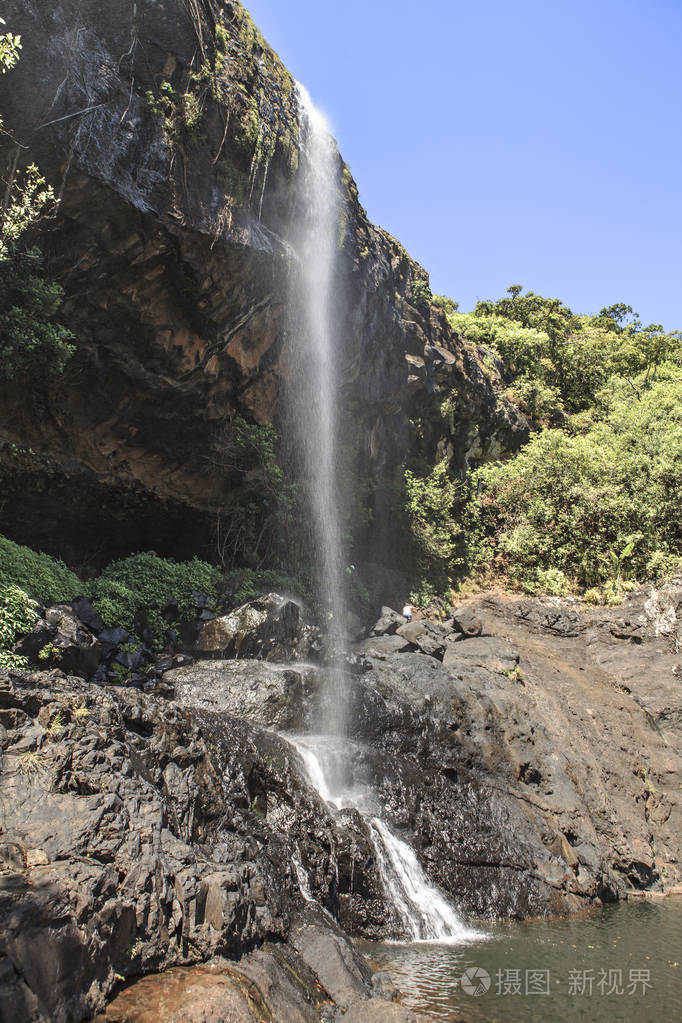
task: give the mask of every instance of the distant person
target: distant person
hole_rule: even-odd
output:
[[[406,604],[403,609],[402,615],[406,618],[408,622],[412,621],[413,613],[415,609],[411,604]]]

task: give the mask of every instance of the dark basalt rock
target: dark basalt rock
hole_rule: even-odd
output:
[[[279,394],[288,371],[286,319],[291,267],[288,242],[295,230],[299,110],[291,76],[246,21],[240,3],[113,0],[104,7],[90,0],[60,0],[52,4],[4,0],[3,17],[24,46],[18,66],[0,79],[0,105],[8,134],[0,137],[0,160],[14,158],[16,138],[62,198],[58,214],[39,238],[54,276],[66,290],[59,320],[72,329],[79,349],[64,373],[42,388],[6,388],[0,396],[2,505],[0,531],[27,545],[93,566],[144,548],[179,559],[215,551],[216,509],[233,508],[245,494],[244,475],[227,464],[216,469],[217,453],[234,416],[283,425]],[[479,351],[452,332],[441,309],[413,302],[414,283],[428,277],[393,238],[369,223],[348,173],[339,186],[345,226],[332,298],[345,371],[340,406],[347,410],[346,433],[358,477],[376,481],[357,547],[382,566],[405,562],[405,537],[396,537],[391,481],[411,453],[410,418],[423,421],[423,442],[430,455],[447,449],[457,471],[471,459],[516,448],[529,434],[525,418],[501,395],[506,386],[498,372],[485,369]],[[192,134],[177,113],[171,129],[146,97],[159,96],[162,83],[195,96],[202,113]],[[439,412],[445,395],[453,407],[448,423]],[[386,589],[382,571],[370,573],[378,591]]]
[[[365,972],[321,909],[323,905],[347,933],[374,938],[402,935],[377,873],[371,835],[361,814],[351,810],[333,814],[310,786],[299,753],[271,728],[314,728],[320,671],[237,660],[202,663],[164,675],[164,700],[131,689],[103,688],[54,672],[5,679],[0,685],[0,745],[3,749],[3,871],[0,892],[0,1005],[12,1007],[12,1021],[80,1019],[102,1007],[117,974],[147,973],[220,955],[240,956],[267,940],[283,941],[352,1019],[368,1019],[375,1006]],[[347,677],[349,740],[346,756],[350,784],[371,785],[381,814],[416,851],[426,872],[462,910],[478,916],[528,916],[562,912],[644,891],[662,891],[679,881],[679,705],[676,652],[679,593],[673,588],[636,595],[619,610],[567,608],[580,639],[537,625],[563,612],[555,603],[546,609],[495,596],[480,598],[478,609],[486,635],[450,647],[444,664],[422,653],[407,652],[367,658],[371,670]],[[612,626],[619,616],[637,623],[643,642],[615,638]],[[367,1013],[352,1001],[357,987]]]
[[[394,634],[371,636],[356,646],[356,652],[363,657],[384,657],[396,653],[409,650],[411,644],[409,640],[402,635]]]
[[[196,649],[201,655],[219,658],[232,657],[249,658],[277,662],[283,662],[306,659],[316,634],[304,621],[299,604],[271,592],[236,609],[223,617],[213,618],[204,624],[196,641]]]
[[[508,642],[495,637],[469,639],[466,643],[459,642],[449,643],[443,659],[443,666],[456,677],[467,680],[470,676],[472,669],[481,668],[500,675],[508,675],[517,668],[520,657],[519,651]]]
[[[173,688],[176,700],[185,705],[223,712],[272,728],[281,730],[302,731],[309,725],[314,696],[320,689],[319,673],[313,668],[300,669],[293,665],[273,665],[259,661],[241,659],[201,661],[192,665],[167,671],[162,680]]]
[[[30,634],[21,640],[16,648],[16,652],[28,658],[31,663],[38,664],[43,660],[45,664],[58,667],[66,673],[70,672],[85,678],[92,678],[98,670],[102,654],[102,647],[95,636],[82,624],[69,605],[57,605],[43,610]]]
[[[463,638],[480,636],[483,628],[480,618],[469,608],[462,608],[453,612],[452,621],[452,626],[453,630],[461,634]]]
[[[102,1007],[119,974],[127,976],[205,960],[212,955],[240,955],[268,939],[285,940],[295,916],[307,906],[293,858],[298,860],[309,896],[360,934],[396,934],[387,914],[360,912],[356,904],[365,892],[368,906],[381,903],[381,888],[368,850],[369,840],[362,820],[336,822],[307,781],[300,758],[288,742],[225,713],[201,709],[185,710],[128,688],[103,688],[53,672],[0,680],[0,715],[4,729],[2,873],[0,908],[0,1005],[12,1006],[11,1022],[83,1020]],[[262,717],[277,713],[264,692]],[[364,970],[357,992],[371,995]],[[360,961],[350,950],[348,963]],[[339,930],[336,945],[346,940]]]
[[[406,619],[400,614],[389,607],[383,606],[381,609],[381,615],[370,631],[370,637],[386,636],[395,634],[400,627],[406,623]]]
[[[73,612],[80,622],[96,635],[104,629],[104,624],[100,616],[95,609],[91,599],[86,597],[80,597],[71,602]]]
[[[442,661],[445,653],[449,634],[449,630],[443,626],[427,620],[420,620],[406,623],[398,628],[397,634],[409,642],[411,646],[418,648],[421,652]]]

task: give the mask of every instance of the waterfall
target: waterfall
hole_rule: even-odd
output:
[[[291,240],[299,262],[292,283],[293,336],[290,408],[313,526],[319,603],[327,616],[326,629],[330,653],[327,675],[328,681],[324,711],[325,729],[334,736],[345,733],[345,704],[343,686],[343,661],[347,607],[341,525],[343,516],[341,495],[337,473],[339,461],[339,382],[340,378],[339,341],[335,328],[334,315],[337,245],[341,212],[340,165],[336,144],[324,116],[314,106],[304,86],[298,85],[301,145],[298,182],[296,232]]]
[[[416,942],[458,943],[482,938],[481,934],[468,928],[441,892],[429,882],[412,848],[397,837],[383,821],[376,817],[371,819],[370,827],[382,881],[400,917],[407,934]]]
[[[349,778],[347,763],[354,744],[346,740],[330,741],[329,736],[284,736],[297,750],[303,759],[309,779],[324,800],[339,810],[352,808],[358,810],[367,821],[380,875],[387,897],[395,909],[408,939],[414,942],[428,942],[446,944],[462,943],[482,939],[484,935],[468,927],[461,919],[440,890],[429,881],[412,848],[396,836],[384,821],[377,816],[379,805],[377,795],[362,778]]]
[[[355,808],[366,818],[387,897],[394,904],[407,936],[416,941],[460,942],[481,937],[466,927],[441,893],[429,883],[412,849],[398,838],[380,818],[377,796],[366,778],[357,777],[362,757],[351,757],[355,745],[345,738],[347,722],[343,672],[347,620],[346,577],[342,540],[342,488],[337,474],[340,462],[340,338],[335,327],[335,309],[339,309],[337,256],[343,210],[341,198],[340,159],[328,125],[302,86],[297,85],[301,135],[295,232],[290,240],[296,258],[293,265],[288,349],[289,373],[288,411],[305,485],[314,536],[318,598],[327,617],[326,628],[329,651],[324,705],[321,709],[324,736],[287,737],[303,758],[309,778],[324,800],[339,808]],[[299,852],[292,859],[303,898],[312,898]]]

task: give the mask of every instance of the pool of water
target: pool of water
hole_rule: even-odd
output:
[[[442,1023],[554,1023],[671,1023],[682,1018],[682,897],[612,906],[575,918],[485,925],[486,940],[458,946],[427,944],[408,945],[361,943],[361,949],[376,969],[386,969],[404,994],[404,1004]]]

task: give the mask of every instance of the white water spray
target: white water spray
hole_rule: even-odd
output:
[[[386,823],[377,816],[379,808],[376,793],[361,779],[348,780],[347,761],[350,753],[360,751],[346,740],[331,743],[328,736],[286,736],[287,740],[297,749],[304,762],[309,779],[324,800],[339,810],[352,808],[358,810],[367,820],[381,878],[387,896],[394,907],[408,939],[413,942],[427,942],[445,944],[459,944],[483,939],[484,935],[468,927],[461,919],[440,890],[431,883],[420,865],[412,848],[393,833]],[[356,763],[362,758],[355,756]]]
[[[298,86],[301,140],[296,221],[301,226],[291,243],[298,259],[291,293],[290,412],[305,481],[314,532],[320,604],[328,614],[327,637],[330,651],[323,717],[325,735],[289,739],[303,758],[310,780],[324,800],[339,808],[354,808],[366,817],[386,895],[394,905],[407,936],[414,941],[461,942],[482,937],[466,927],[442,894],[429,882],[412,849],[395,835],[379,817],[378,799],[367,779],[357,776],[363,762],[355,745],[344,738],[347,722],[343,671],[347,607],[341,525],[343,518],[339,481],[340,385],[342,372],[339,355],[340,339],[335,329],[336,267],[341,212],[340,163],[336,145],[323,115],[315,108],[305,88]],[[299,853],[292,859],[302,894],[308,901],[312,896]]]
[[[328,670],[327,702],[324,710],[326,731],[335,736],[345,732],[345,703],[342,673],[347,607],[341,533],[342,503],[337,473],[339,460],[339,339],[335,333],[333,309],[340,207],[340,165],[336,144],[324,116],[316,109],[303,85],[298,86],[301,144],[298,192],[298,221],[301,226],[293,242],[300,266],[295,280],[292,307],[296,313],[295,331],[293,417],[312,516],[317,563],[318,596],[328,618],[327,633],[331,655]]]

